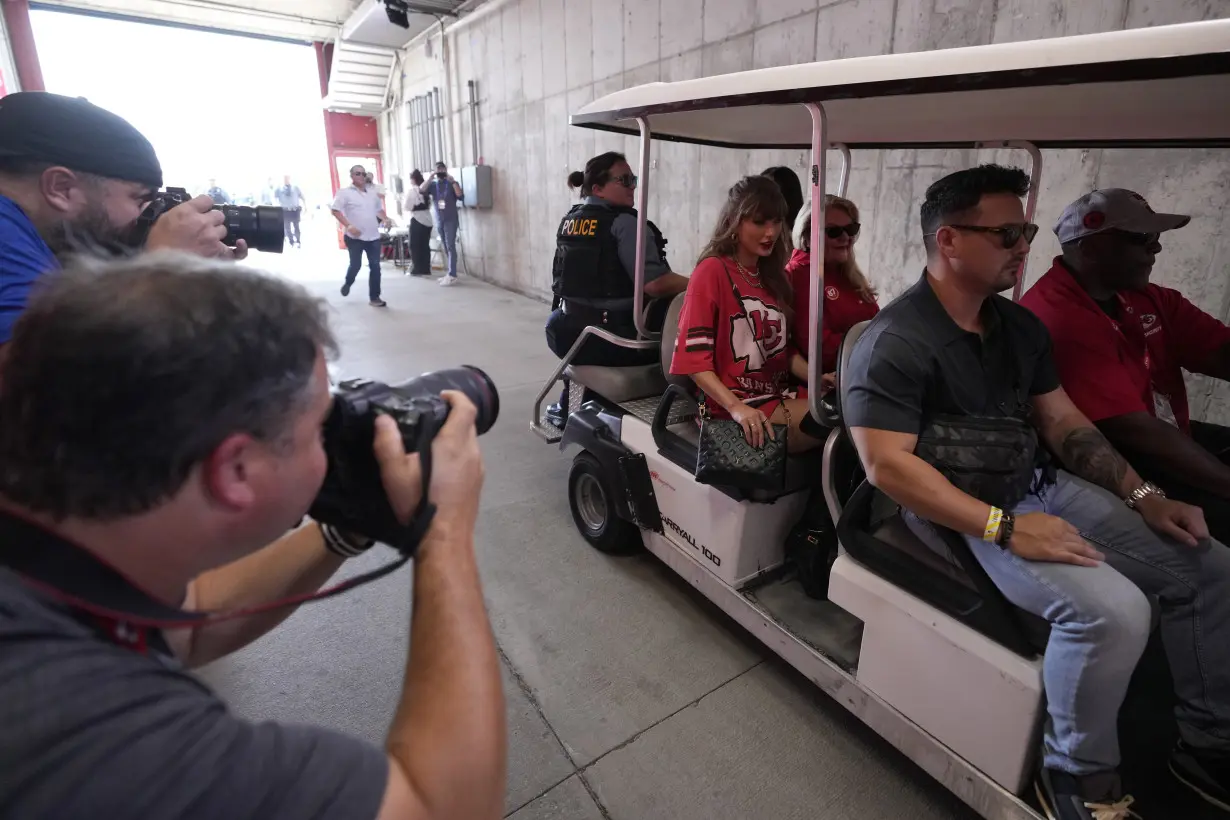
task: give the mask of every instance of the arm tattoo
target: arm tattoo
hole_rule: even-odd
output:
[[[1074,474],[1119,495],[1128,469],[1128,463],[1113,447],[1101,432],[1092,427],[1081,427],[1070,431],[1062,438],[1059,454],[1064,465]]]

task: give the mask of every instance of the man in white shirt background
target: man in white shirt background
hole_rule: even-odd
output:
[[[376,190],[367,184],[367,175],[363,165],[355,165],[350,170],[350,186],[340,189],[331,206],[332,212],[344,231],[344,241],[349,253],[350,262],[341,291],[343,296],[348,296],[366,254],[369,265],[369,304],[375,307],[385,307],[386,303],[380,297],[381,269],[381,239],[379,228],[381,224],[390,224],[381,199]]]

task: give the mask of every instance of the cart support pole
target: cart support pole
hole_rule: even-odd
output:
[[[639,339],[655,339],[661,334],[651,334],[646,330],[644,313],[645,249],[647,238],[647,223],[648,183],[650,168],[651,132],[647,117],[638,117],[637,121],[640,131],[640,143],[637,188],[637,225],[634,278],[633,318]]]
[[[836,143],[829,147],[840,152],[842,157],[842,166],[839,179],[837,195],[843,198],[847,198],[848,185],[851,168],[851,152],[847,145],[840,143]]]
[[[824,297],[824,254],[825,244],[822,238],[822,229],[824,225],[824,206],[827,147],[826,142],[828,133],[826,114],[822,103],[806,103],[812,122],[812,140],[811,191],[812,213],[809,236],[810,248],[810,273],[811,285],[809,297],[809,324],[807,384],[809,413],[818,424],[824,422],[819,407],[822,370],[821,363],[822,313]],[[848,160],[845,167],[848,172]]]
[[[1040,177],[1043,165],[1041,153],[1037,146],[1031,142],[1020,140],[1011,140],[1000,143],[978,143],[976,148],[1010,148],[1023,150],[1029,153],[1031,160],[1031,165],[1029,187],[1025,208],[1025,222],[1033,222],[1040,190]],[[1023,293],[1028,262],[1028,256],[1020,268],[1012,296],[1014,302],[1019,301]]]

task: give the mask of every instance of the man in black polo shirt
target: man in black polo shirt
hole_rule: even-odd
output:
[[[1054,819],[1091,820],[1097,810],[1120,818],[1128,803],[1118,784],[1117,713],[1150,630],[1149,594],[1161,598],[1163,637],[1176,684],[1181,742],[1172,757],[1172,768],[1182,781],[1219,806],[1230,800],[1230,551],[1210,538],[1199,509],[1166,498],[1156,487],[1143,481],[1060,389],[1048,333],[1033,313],[996,294],[1013,287],[1038,227],[1025,222],[1021,201],[1029,182],[1021,170],[989,165],[949,175],[929,187],[920,215],[929,262],[920,281],[881,312],[858,341],[845,374],[844,415],[872,484],[900,505],[916,534],[934,544],[938,537],[929,522],[962,533],[979,562],[1009,601],[1053,624],[1043,664],[1049,715],[1038,793]],[[978,427],[1018,437],[1029,453],[1038,438],[1066,470],[1034,469],[1035,459],[1023,458],[1015,488],[1000,508],[957,487],[993,487],[1012,450],[996,449]],[[935,446],[941,427],[965,445]]]
[[[149,254],[92,271],[62,273],[40,290],[16,325],[0,389],[0,814],[18,819],[428,820],[432,818],[498,818],[503,816],[505,721],[499,664],[479,585],[472,540],[482,474],[472,404],[460,394],[445,393],[453,411],[433,442],[429,499],[438,508],[415,555],[411,651],[402,699],[383,748],[322,728],[242,721],[182,666],[198,666],[237,650],[276,626],[294,606],[259,607],[313,593],[351,557],[372,544],[311,522],[284,536],[309,507],[326,474],[321,427],[332,406],[324,355],[334,346],[323,304],[292,284],[227,264],[171,254]],[[418,457],[406,455],[397,426],[382,416],[376,426],[374,452],[391,506],[405,524],[423,494]],[[195,612],[237,613],[231,619],[193,623]],[[387,593],[409,595],[405,582],[384,581]]]

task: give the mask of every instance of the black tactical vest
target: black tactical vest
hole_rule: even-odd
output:
[[[613,205],[596,205],[582,203],[572,208],[561,222],[557,232],[557,246],[553,264],[553,279],[552,290],[555,296],[564,299],[597,299],[630,298],[635,294],[632,278],[619,261],[616,239],[610,229],[617,216],[625,213],[635,215],[635,209]]]

